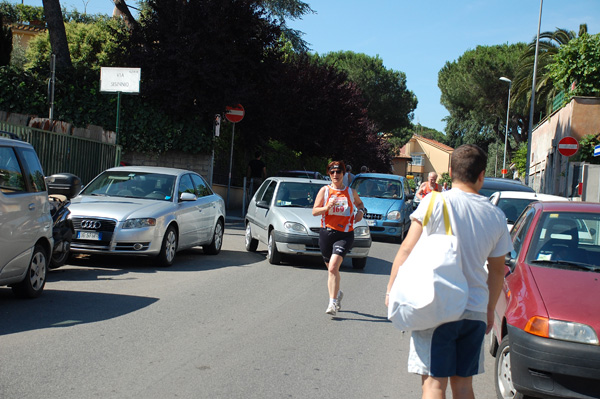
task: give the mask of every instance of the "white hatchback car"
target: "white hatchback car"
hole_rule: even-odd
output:
[[[331,182],[324,180],[288,177],[270,177],[262,184],[250,202],[245,219],[245,246],[248,251],[255,252],[260,241],[267,245],[267,259],[272,264],[279,264],[283,256],[302,255],[308,255],[321,256],[319,245],[319,235],[321,218],[312,215],[313,204],[319,189]],[[355,235],[354,244],[347,256],[352,259],[352,266],[356,269],[364,269],[372,241],[369,228],[364,218],[354,226]]]
[[[569,201],[569,199],[564,197],[547,194],[539,194],[534,192],[516,191],[496,191],[489,198],[490,202],[497,206],[505,213],[507,220],[507,226],[510,231],[515,222],[521,213],[529,203],[537,201]]]
[[[33,298],[41,295],[45,285],[48,264],[53,246],[50,206],[42,168],[34,148],[29,144],[19,140],[0,138],[0,285],[10,285],[17,296]]]

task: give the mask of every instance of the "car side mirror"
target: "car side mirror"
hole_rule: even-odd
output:
[[[185,192],[184,192],[179,196],[180,201],[196,201],[197,199],[196,195],[191,193]]]
[[[412,193],[410,193],[406,195],[406,197],[408,200],[412,200],[414,198],[414,194]]]
[[[509,267],[511,272],[514,270],[516,263],[516,259],[511,257],[510,253],[508,253],[505,257],[505,265]]]
[[[267,201],[261,200],[256,202],[256,206],[260,208],[269,209],[269,203]]]

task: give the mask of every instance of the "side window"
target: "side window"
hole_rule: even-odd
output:
[[[23,192],[27,191],[21,168],[18,162],[16,153],[12,147],[0,147],[0,189],[3,193],[7,194]]]
[[[178,192],[178,198],[180,197],[182,193],[190,193],[196,195],[192,180],[191,179],[191,174],[187,174],[183,176],[182,177],[179,183]]]
[[[46,188],[43,171],[37,155],[34,150],[30,149],[18,149],[20,155],[24,163],[25,172],[31,186],[32,191],[37,192],[41,192],[46,191]]]
[[[270,204],[272,201],[277,183],[278,182],[272,181],[268,186],[266,190],[265,189],[265,194],[263,195],[262,200],[263,200]]]
[[[404,180],[403,182],[403,186],[404,190],[405,198],[409,198],[406,196],[409,196],[411,193],[410,188],[408,182],[409,181]]]
[[[257,201],[260,200],[267,188],[269,184],[269,180],[263,182],[257,191],[256,195],[256,199]]]
[[[511,253],[511,258],[516,258],[521,250],[527,232],[535,214],[535,209],[528,209],[526,214],[521,217],[517,223],[513,228],[512,233],[513,245],[514,249]]]
[[[197,175],[193,174],[195,175],[191,175],[192,177],[193,184],[195,188],[198,197],[202,197],[211,195],[213,194],[212,190],[208,187],[208,185],[201,176]]]

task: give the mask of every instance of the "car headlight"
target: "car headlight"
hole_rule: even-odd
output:
[[[155,226],[156,224],[156,219],[152,218],[137,218],[135,219],[129,219],[125,221],[122,228],[125,229],[130,229],[148,227]]]
[[[294,222],[285,222],[284,224],[284,228],[294,233],[302,233],[306,234],[307,232],[306,228],[302,224]]]
[[[362,226],[358,227],[357,226],[354,230],[355,237],[359,237],[364,238],[362,237],[367,237],[370,235],[370,231],[368,227]]]
[[[593,328],[587,325],[579,323],[550,319],[549,322],[549,337],[551,338],[581,343],[598,345],[598,338]]]
[[[573,342],[588,344],[599,345],[599,340],[593,328],[584,324],[566,321],[550,319],[546,317],[534,316],[528,322],[524,330],[529,333],[543,337]]]
[[[398,220],[401,218],[401,214],[400,212],[395,210],[388,213],[386,217],[389,220]]]

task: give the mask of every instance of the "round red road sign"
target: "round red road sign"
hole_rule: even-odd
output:
[[[578,141],[574,138],[570,136],[566,136],[559,141],[558,146],[558,150],[560,154],[564,156],[569,157],[577,153],[578,149],[579,149],[579,145]]]
[[[235,123],[240,122],[243,118],[245,114],[244,107],[240,104],[233,106],[227,106],[226,109],[225,118],[229,121],[233,123]]]

